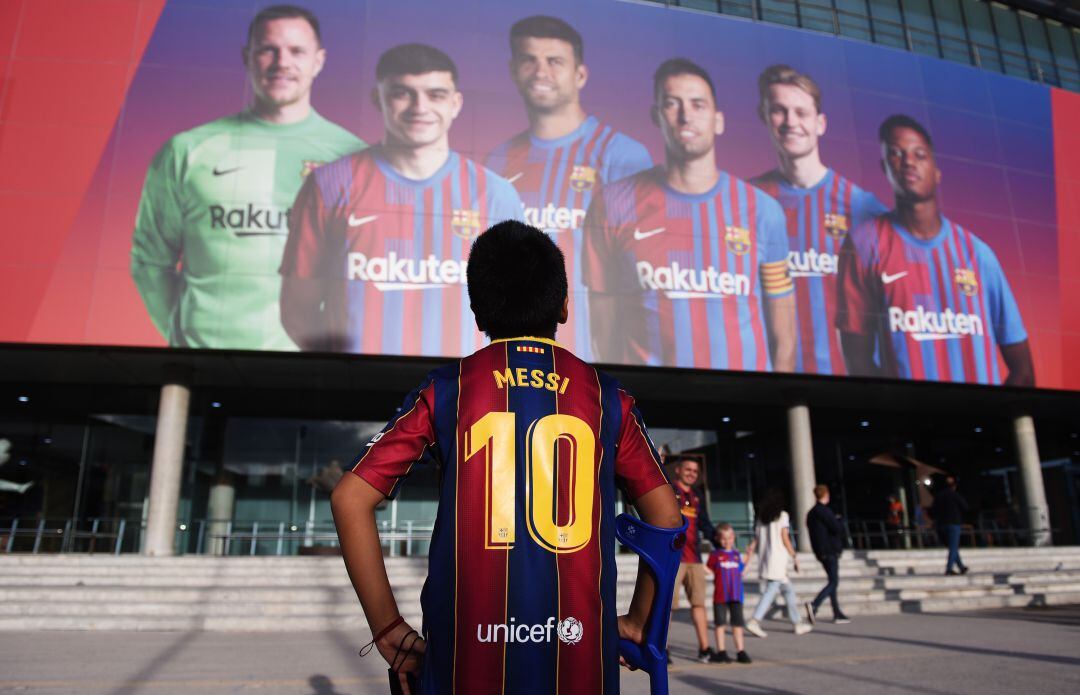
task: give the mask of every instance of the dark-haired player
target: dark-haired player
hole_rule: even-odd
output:
[[[239,349],[296,350],[296,346],[281,327],[279,305],[281,280],[277,272],[287,236],[290,207],[305,177],[317,166],[362,148],[364,142],[317,114],[311,106],[311,88],[326,60],[316,16],[304,8],[279,4],[262,10],[252,19],[242,57],[255,96],[249,109],[176,135],[160,149],[147,173],[135,225],[131,255],[131,273],[154,325],[172,346]]]
[[[546,234],[517,222],[503,222],[484,233],[473,245],[468,262],[468,290],[477,325],[492,339],[492,344],[453,364],[433,371],[405,401],[398,415],[367,446],[332,494],[332,506],[347,566],[380,651],[393,666],[400,642],[410,643],[410,626],[401,623],[384,567],[374,515],[375,507],[394,493],[416,463],[439,465],[441,490],[429,558],[429,573],[421,597],[424,618],[423,665],[414,654],[397,655],[401,672],[420,669],[422,693],[618,693],[618,637],[640,641],[655,585],[641,576],[628,615],[615,617],[614,525],[616,486],[626,490],[644,521],[671,529],[681,524],[681,516],[634,401],[613,379],[589,366],[553,341],[557,326],[567,320],[567,281],[562,254]]]
[[[717,108],[714,84],[704,69],[686,59],[676,58],[663,62],[654,75],[653,121],[660,127],[665,143],[666,166],[654,168],[607,186],[591,205],[586,226],[586,268],[597,358],[601,361],[718,369],[791,371],[795,366],[794,294],[787,263],[788,247],[783,212],[777,202],[758,189],[717,168],[714,139],[723,132],[724,116]]]
[[[281,322],[302,349],[413,355],[465,355],[483,344],[469,311],[465,287],[466,258],[473,239],[492,222],[521,218],[521,200],[511,185],[491,171],[450,149],[449,131],[463,104],[455,64],[442,50],[423,44],[405,44],[387,50],[376,64],[377,86],[371,96],[384,121],[384,138],[380,144],[320,168],[301,189],[293,209],[293,225],[282,262]]]
[[[931,137],[923,126],[907,115],[892,115],[879,128],[883,168],[895,195],[895,209],[857,228],[845,243],[840,265],[838,321],[849,372],[861,375],[879,375],[909,379],[1001,384],[1002,378],[997,355],[998,349],[1006,367],[1005,384],[1034,386],[1034,372],[1027,335],[1008,281],[993,251],[971,232],[943,216],[936,196],[941,179]],[[875,349],[880,353],[880,362],[874,360]]]
[[[821,108],[821,90],[812,78],[786,65],[772,65],[759,76],[759,116],[766,126],[778,157],[777,168],[750,181],[779,201],[786,215],[789,250],[788,262],[795,289],[798,324],[795,370],[802,372],[843,375],[845,370],[839,336],[835,326],[836,304],[836,277],[840,249],[848,232],[870,218],[887,210],[873,194],[860,188],[844,176],[822,164],[819,143],[826,131],[827,119]]]
[[[523,199],[525,221],[552,235],[566,257],[571,296],[575,307],[568,325],[560,331],[560,340],[583,359],[591,359],[588,306],[581,274],[582,226],[591,198],[602,185],[652,167],[652,159],[644,146],[585,112],[579,97],[589,78],[581,35],[565,21],[551,16],[532,16],[516,22],[510,29],[510,71],[525,106],[530,128],[497,147],[488,158],[488,166],[511,181]]]

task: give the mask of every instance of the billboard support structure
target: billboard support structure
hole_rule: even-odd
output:
[[[147,514],[147,524],[143,554],[151,556],[171,556],[175,554],[175,536],[181,485],[190,397],[191,372],[189,368],[174,365],[167,368],[165,383],[162,387],[156,426]]]
[[[1052,544],[1048,505],[1047,504],[1035,429],[1032,417],[1026,414],[1015,415],[1013,423],[1015,441],[1019,464],[1019,471],[1022,482],[1026,516],[1033,546],[1048,546]]]
[[[814,504],[813,489],[816,483],[813,455],[813,448],[809,408],[804,402],[797,402],[788,406],[788,430],[790,463],[793,492],[792,501],[793,525],[800,530],[797,539],[797,550],[804,552],[811,551],[810,538],[805,527],[806,516]]]

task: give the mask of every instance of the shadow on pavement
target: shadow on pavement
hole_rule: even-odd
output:
[[[671,676],[672,691],[681,692],[687,692],[681,687],[674,687],[676,683],[682,686],[686,686],[702,693],[734,695],[743,694],[766,695],[795,695],[795,691],[777,689],[769,687],[740,683],[721,683],[714,677],[692,674]]]
[[[148,663],[135,675],[127,679],[125,683],[112,691],[111,695],[126,695],[130,693],[138,692],[141,681],[148,679],[157,673],[161,668],[174,659],[193,642],[199,637],[201,631],[189,631],[182,634],[161,651],[155,658]]]
[[[309,677],[309,684],[312,689],[310,695],[346,695],[337,691],[331,679],[323,674],[316,674]]]

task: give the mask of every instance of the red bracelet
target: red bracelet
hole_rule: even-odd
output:
[[[391,632],[396,627],[404,622],[404,618],[400,615],[386,627],[374,636],[371,641],[362,647],[359,654],[362,657],[369,653],[376,643],[382,638]]]

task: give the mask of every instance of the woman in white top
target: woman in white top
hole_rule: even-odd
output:
[[[790,536],[790,522],[788,513],[783,509],[784,503],[781,493],[774,489],[766,492],[758,506],[755,527],[755,537],[749,545],[747,564],[755,550],[759,556],[759,576],[764,584],[764,590],[752,617],[745,626],[747,630],[762,639],[768,635],[761,627],[759,622],[765,615],[782,589],[784,594],[787,611],[796,635],[802,635],[811,631],[813,627],[802,622],[798,609],[799,604],[794,588],[787,575],[789,561],[793,559],[795,572],[799,571],[798,561]]]

